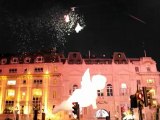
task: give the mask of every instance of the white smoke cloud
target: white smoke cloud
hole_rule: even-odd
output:
[[[71,111],[72,109],[72,103],[74,102],[78,102],[80,107],[87,107],[91,105],[92,105],[93,109],[96,109],[97,107],[96,103],[97,95],[97,90],[101,90],[104,89],[105,85],[105,84],[107,81],[106,77],[102,75],[95,75],[92,77],[92,81],[90,78],[90,74],[89,69],[87,69],[82,77],[81,86],[81,88],[80,89],[76,89],[72,94],[72,96],[71,96],[65,101],[64,101],[59,105],[54,108],[53,113],[54,113],[58,112],[62,110]]]

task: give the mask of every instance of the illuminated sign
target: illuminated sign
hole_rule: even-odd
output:
[[[8,80],[7,85],[16,85],[16,80]]]

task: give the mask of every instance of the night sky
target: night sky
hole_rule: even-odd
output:
[[[120,51],[126,53],[127,57],[139,57],[144,56],[144,49],[146,52],[146,54],[154,59],[159,63],[159,54],[160,49],[159,45],[160,33],[160,0],[1,0],[0,5],[0,53],[34,52],[38,50],[51,49],[55,47],[59,50],[65,53],[72,51],[80,51],[83,55],[87,54],[90,49],[91,54],[105,54],[109,56],[115,51]],[[74,6],[74,12],[73,16],[76,16],[73,21],[75,22],[79,21],[80,24],[84,26],[84,27],[78,34],[72,29],[65,27],[66,23],[59,22],[59,17],[63,17]],[[58,24],[60,26],[57,28]]]

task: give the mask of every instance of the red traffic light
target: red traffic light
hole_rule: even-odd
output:
[[[137,100],[142,100],[143,98],[143,94],[139,92],[137,92],[136,95]]]

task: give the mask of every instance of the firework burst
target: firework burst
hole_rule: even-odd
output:
[[[78,14],[78,8],[73,7],[68,9],[64,9],[63,7],[59,5],[53,7],[43,11],[36,13],[37,12],[30,13],[26,15],[16,14],[9,14],[6,18],[8,23],[7,24],[11,32],[11,36],[10,40],[12,41],[14,40],[17,50],[17,52],[31,52],[36,50],[40,50],[45,48],[64,47],[66,42],[67,42],[66,37],[67,35],[71,35],[73,32],[77,33],[82,30],[85,26],[83,15]]]

